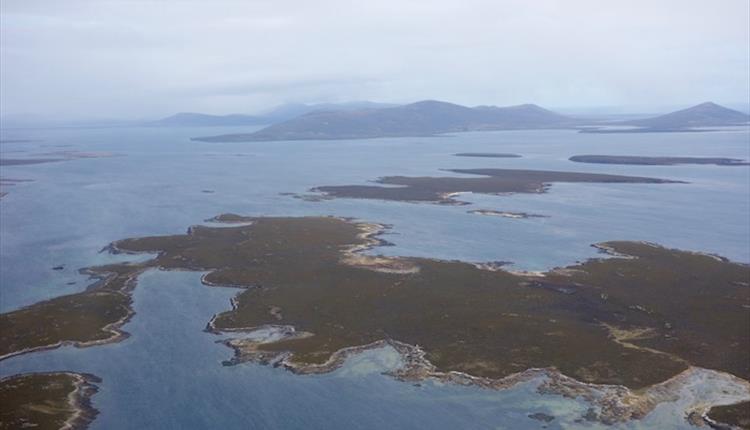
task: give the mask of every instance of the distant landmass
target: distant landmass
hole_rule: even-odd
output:
[[[291,119],[313,112],[330,111],[346,111],[368,109],[374,109],[387,108],[399,106],[398,104],[383,103],[368,101],[350,101],[352,102],[307,104],[295,103],[285,104],[277,107],[263,114],[262,117],[270,119],[269,123],[274,123]]]
[[[508,153],[488,153],[484,152],[480,153],[465,153],[457,153],[452,155],[462,157],[470,157],[491,158],[521,158],[521,155]]]
[[[389,137],[426,136],[453,132],[491,130],[556,128],[572,127],[580,122],[574,119],[531,104],[506,107],[487,106],[469,107],[445,102],[428,100],[401,106],[382,108],[353,109],[330,111],[316,111],[285,121],[275,124],[253,133],[234,134],[193,138],[195,140],[212,142],[331,139],[347,139]]]
[[[750,121],[750,115],[739,111],[727,108],[712,102],[706,102],[689,108],[654,117],[620,122],[615,125],[630,127],[626,128],[597,128],[581,130],[582,132],[593,133],[629,133],[652,132],[676,132],[699,131],[711,131],[704,128],[709,127],[734,126],[748,125]]]
[[[184,112],[186,113],[179,113],[150,123],[148,124],[153,126],[190,127],[223,126],[263,125],[270,123],[265,117],[240,114],[220,115],[215,115]]]
[[[236,114],[222,115],[215,115],[200,113],[180,113],[146,124],[152,126],[187,127],[234,126],[248,126],[273,124],[313,112],[325,111],[329,112],[392,107],[396,105],[364,101],[358,102],[332,103],[310,104],[286,104],[264,113],[257,115]]]
[[[632,156],[610,155],[577,155],[569,158],[570,161],[586,163],[607,164],[634,165],[660,165],[662,166],[688,164],[711,164],[721,166],[745,166],[750,165],[747,161],[741,159],[718,157],[685,157],[663,156]]]
[[[664,129],[672,129],[698,127],[725,126],[742,125],[747,124],[750,119],[750,115],[742,112],[727,108],[711,102],[706,102],[695,106],[656,117],[628,121],[626,124],[644,127]]]

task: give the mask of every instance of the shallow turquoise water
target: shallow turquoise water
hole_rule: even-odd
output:
[[[127,237],[182,232],[190,225],[225,211],[251,215],[340,215],[393,225],[386,239],[396,245],[375,251],[391,255],[411,255],[475,261],[512,261],[516,268],[538,270],[567,264],[598,255],[590,244],[606,240],[647,240],[678,248],[717,253],[742,262],[750,262],[750,168],[710,166],[620,166],[571,163],[566,158],[578,154],[709,156],[750,158],[750,136],[746,130],[716,133],[678,133],[602,135],[553,130],[462,134],[444,137],[322,142],[214,143],[190,142],[186,137],[232,130],[127,128],[113,129],[3,130],[2,139],[29,138],[39,142],[4,144],[0,148],[7,157],[62,150],[114,152],[123,156],[24,166],[2,166],[1,177],[35,180],[6,188],[9,194],[0,201],[0,307],[4,311],[85,288],[87,282],[77,269],[121,258],[98,252],[111,241]],[[332,375],[299,377],[280,370],[254,365],[220,366],[232,353],[201,329],[213,313],[226,309],[234,290],[202,287],[197,273],[151,271],[143,276],[135,293],[136,317],[124,328],[134,336],[122,343],[86,349],[66,348],[0,361],[0,375],[35,370],[70,370],[92,372],[104,378],[93,404],[102,411],[93,428],[539,428],[541,424],[526,417],[527,413],[546,412],[558,417],[548,428],[569,426],[587,408],[584,404],[554,396],[536,396],[532,384],[497,393],[460,387],[402,384],[378,373],[388,366],[388,352],[371,353]],[[683,180],[690,184],[554,184],[548,193],[505,196],[462,195],[472,206],[449,206],[347,199],[309,202],[278,194],[282,192],[305,193],[311,186],[364,183],[384,175],[448,175],[439,168],[505,167],[617,173]],[[550,218],[509,219],[468,214],[467,210],[478,208],[539,213]],[[454,158],[455,152],[513,152],[524,156],[518,159]],[[658,421],[660,428],[681,428],[685,422],[667,414]],[[50,270],[61,263],[65,270]]]

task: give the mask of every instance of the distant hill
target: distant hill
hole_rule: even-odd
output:
[[[180,113],[149,123],[149,125],[156,126],[189,127],[224,126],[261,125],[270,123],[267,119],[262,117],[241,114],[219,115],[213,115],[198,113]]]
[[[365,101],[357,102],[310,104],[286,104],[264,113],[257,115],[236,114],[222,115],[214,115],[199,113],[180,113],[158,120],[150,122],[146,125],[157,126],[182,127],[238,126],[249,125],[266,125],[288,120],[308,113],[320,111],[341,111],[392,107],[396,105]]]
[[[290,119],[313,112],[320,111],[340,111],[351,110],[374,109],[386,108],[399,106],[395,104],[382,103],[367,101],[351,101],[353,102],[307,104],[293,103],[281,105],[261,115],[262,117],[270,119],[269,123],[274,123]]]
[[[487,130],[528,129],[569,127],[576,124],[576,120],[531,104],[507,107],[481,106],[472,108],[445,102],[428,100],[401,106],[387,108],[328,111],[316,111],[282,122],[275,124],[253,133],[227,135],[195,138],[202,141],[248,141],[367,138],[384,137],[425,136],[453,132]]]
[[[656,117],[634,120],[625,122],[625,124],[654,129],[680,129],[700,127],[743,125],[750,121],[750,115],[745,113],[727,108],[711,102],[706,102],[695,106]]]

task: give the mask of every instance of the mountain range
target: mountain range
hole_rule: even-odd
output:
[[[429,136],[453,132],[495,130],[569,128],[591,133],[618,133],[684,131],[701,131],[696,128],[703,127],[746,125],[750,119],[750,115],[709,102],[655,117],[626,121],[612,121],[589,128],[582,127],[591,124],[591,120],[570,117],[530,104],[505,107],[487,106],[468,107],[440,101],[427,100],[405,105],[379,108],[324,110],[315,110],[287,120],[274,123],[256,132],[192,138],[194,140],[212,142],[245,141],[312,140],[349,139],[387,137]]]
[[[135,126],[174,127],[249,126],[258,131],[224,135],[193,138],[202,141],[256,141],[369,138],[380,137],[426,136],[463,131],[565,128],[588,133],[629,133],[710,131],[712,127],[750,125],[750,115],[709,102],[658,116],[626,120],[606,120],[565,116],[532,104],[505,107],[487,106],[468,107],[440,101],[427,100],[405,105],[399,105],[361,101],[342,103],[300,104],[286,104],[269,111],[255,115],[240,114],[214,115],[199,113],[179,113],[162,119],[146,121],[103,119],[69,121],[24,115],[4,115],[0,117],[0,128],[101,127],[131,127]]]
[[[266,125],[281,122],[313,112],[322,111],[345,111],[367,109],[375,109],[396,106],[392,104],[379,103],[366,101],[354,101],[356,102],[334,103],[304,104],[295,103],[291,104],[285,104],[267,112],[256,115],[237,114],[223,115],[215,115],[185,112],[177,114],[148,123],[149,126],[192,127],[229,126],[262,125]]]
[[[487,106],[469,107],[440,101],[428,100],[405,105],[383,108],[354,109],[331,111],[314,111],[289,120],[276,123],[256,132],[196,138],[193,140],[208,141],[258,141],[281,140],[337,139],[347,139],[385,137],[426,136],[452,132],[492,130],[552,128],[572,127],[580,121],[531,104],[506,107]]]

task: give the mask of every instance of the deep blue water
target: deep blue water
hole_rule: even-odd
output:
[[[103,129],[2,130],[2,139],[27,138],[39,141],[1,145],[2,156],[12,158],[60,150],[113,152],[121,156],[25,166],[2,166],[1,177],[35,180],[4,188],[9,194],[0,201],[0,310],[5,311],[85,288],[87,281],[77,269],[127,257],[98,252],[108,242],[127,237],[184,232],[188,226],[225,211],[249,215],[340,215],[393,225],[386,239],[396,245],[375,250],[379,253],[480,261],[512,261],[517,269],[542,270],[598,255],[590,244],[607,240],[647,240],[673,247],[719,254],[741,262],[750,262],[750,168],[711,166],[620,166],[573,163],[566,158],[578,154],[709,156],[750,158],[750,136],[747,129],[715,133],[677,133],[602,135],[557,130],[458,134],[454,136],[347,141],[240,143],[202,143],[189,141],[187,137],[235,131],[230,129],[111,128]],[[366,353],[330,375],[300,377],[280,370],[256,365],[220,366],[232,351],[215,343],[217,337],[202,331],[211,314],[228,308],[233,289],[201,287],[198,273],[150,271],[142,276],[135,294],[136,317],[124,328],[133,335],[123,343],[85,349],[65,348],[0,361],[0,375],[39,370],[69,370],[91,372],[104,378],[93,404],[101,411],[93,429],[147,428],[539,428],[541,424],[526,417],[527,413],[546,412],[558,417],[548,428],[565,428],[587,408],[582,403],[553,396],[536,396],[532,383],[501,392],[428,384],[417,387],[378,374],[394,364],[395,356],[387,351]],[[346,199],[310,202],[278,194],[282,192],[303,193],[317,185],[362,184],[385,175],[449,175],[440,168],[505,167],[615,173],[683,180],[689,184],[554,184],[548,193],[505,196],[462,195],[472,206],[450,206]],[[509,219],[468,214],[467,210],[480,208],[543,214],[550,218]],[[517,159],[464,158],[451,156],[457,152],[512,152],[524,156]],[[636,425],[682,428],[685,422],[668,414]],[[64,264],[62,272],[50,269]]]

